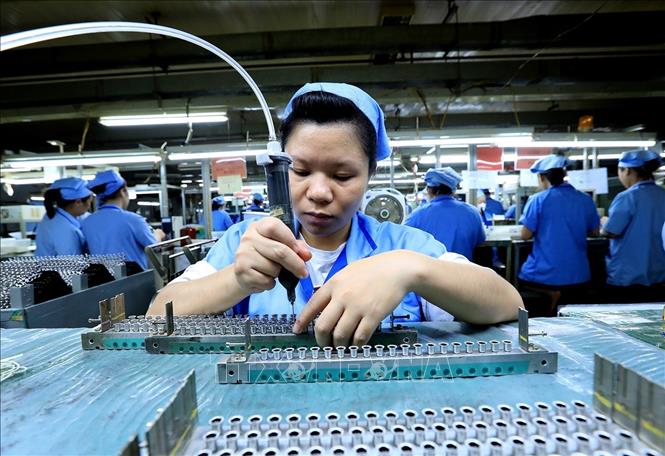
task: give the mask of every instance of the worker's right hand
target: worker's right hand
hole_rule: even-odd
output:
[[[272,289],[275,285],[275,280],[283,267],[292,272],[296,277],[303,278],[307,276],[306,262],[311,258],[311,253],[304,241],[296,239],[293,234],[283,222],[274,217],[267,217],[255,222],[251,223],[242,237],[236,253],[234,268],[236,279],[241,288],[249,294]]]

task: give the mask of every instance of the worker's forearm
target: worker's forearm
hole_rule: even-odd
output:
[[[429,302],[443,309],[457,318],[470,323],[485,324],[491,324],[516,319],[518,310],[522,305],[521,297],[515,288],[490,269],[470,263],[462,263],[435,259],[419,253],[413,260],[414,273],[412,290]]]
[[[233,264],[225,268],[203,278],[186,282],[173,283],[168,285],[160,291],[146,315],[163,315],[165,303],[172,301],[174,314],[181,315],[220,313],[237,304],[249,294],[241,288],[235,277]]]

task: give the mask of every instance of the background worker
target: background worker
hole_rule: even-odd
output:
[[[455,199],[455,191],[463,178],[450,167],[429,169],[424,177],[427,187],[427,192],[429,199],[429,204],[420,207],[410,215],[405,224],[432,234],[438,241],[445,245],[448,251],[458,253],[464,256],[468,259],[472,259],[474,249],[485,240],[485,234],[484,225],[479,210],[467,203]]]
[[[606,260],[608,286],[605,294],[608,301],[619,302],[657,301],[665,299],[665,246],[661,240],[661,232],[665,232],[665,190],[654,183],[653,172],[661,166],[662,160],[656,152],[649,150],[636,150],[623,153],[618,161],[618,178],[626,189],[615,197],[609,208],[609,216],[603,221],[602,234],[610,238],[610,250]]]
[[[245,209],[248,211],[258,212],[262,212],[265,210],[263,206],[264,200],[264,196],[260,193],[253,193],[252,196],[252,204]]]
[[[229,214],[225,209],[225,201],[224,196],[220,195],[212,199],[212,230],[220,232],[226,231],[233,223]]]
[[[86,244],[84,235],[78,218],[89,210],[94,194],[87,188],[85,180],[75,177],[70,177],[56,180],[44,194],[44,205],[46,213],[37,227],[35,256],[76,255],[86,253]]]
[[[220,313],[247,299],[248,314],[291,313],[285,288],[275,281],[283,266],[301,279],[296,290],[295,310],[300,314],[293,330],[298,333],[319,314],[315,329],[317,341],[321,346],[363,344],[392,311],[412,316],[414,320],[427,319],[430,306],[449,317],[476,323],[495,323],[516,317],[521,300],[515,289],[490,269],[480,267],[449,251],[430,235],[407,226],[379,222],[357,211],[379,161],[391,155],[381,108],[368,94],[353,85],[315,82],[300,88],[287,106],[281,130],[282,149],[293,159],[290,186],[295,215],[300,225],[299,240],[279,219],[268,217],[251,223],[243,222],[232,226],[211,250],[205,260],[193,265],[158,294],[148,314],[161,314],[165,302],[172,301],[174,312],[179,314]]]
[[[88,243],[88,247],[91,254],[109,254],[122,253],[128,261],[134,261],[145,270],[148,266],[147,259],[144,252],[145,247],[160,241],[166,236],[162,230],[153,230],[144,218],[135,213],[127,211],[129,204],[129,196],[125,180],[115,170],[105,170],[97,173],[94,179],[87,186],[96,194],[99,201],[98,210],[83,221],[82,229]]]
[[[502,203],[492,198],[491,194],[489,189],[484,189],[482,190],[484,197],[484,204],[482,210],[482,214],[487,225],[492,224],[494,214],[495,215],[504,215],[505,212]]]
[[[589,281],[591,276],[587,253],[587,235],[598,235],[599,219],[593,200],[586,194],[577,190],[564,180],[568,160],[562,155],[550,155],[536,162],[531,168],[531,172],[538,174],[539,185],[544,190],[529,197],[520,220],[521,225],[521,236],[522,240],[534,239],[533,250],[521,268],[519,275],[521,288],[540,290],[548,289],[556,292],[549,301],[546,309],[540,309],[546,314],[553,314],[556,302],[565,302],[569,299],[579,299],[581,285]]]

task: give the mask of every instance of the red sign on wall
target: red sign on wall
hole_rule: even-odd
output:
[[[477,170],[482,170],[503,171],[503,149],[499,147],[477,147]]]
[[[551,154],[552,148],[517,148],[517,158],[515,168],[516,170],[523,169],[529,169],[536,161],[545,156]]]

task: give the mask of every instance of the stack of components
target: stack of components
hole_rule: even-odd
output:
[[[261,349],[257,353],[224,355],[218,365],[218,382],[223,383],[323,382],[339,381],[343,382],[412,379],[432,379],[536,373],[554,373],[557,369],[557,353],[539,349],[526,351],[519,347],[514,347],[510,340],[473,341],[469,340],[464,342],[417,343],[411,344],[370,345],[345,347],[308,347]]]
[[[18,288],[30,284],[34,285],[35,293],[35,304],[66,295],[72,292],[72,282],[75,276],[83,274],[88,274],[88,286],[94,286],[114,280],[112,273],[114,267],[125,262],[123,254],[110,254],[108,255],[81,255],[46,257],[15,257],[0,262],[0,308],[10,308],[10,288]]]
[[[123,307],[118,309],[115,315],[105,315],[106,311],[100,306],[101,321],[108,321],[108,325],[101,325],[81,335],[83,350],[108,349],[145,349],[151,354],[229,353],[249,350],[290,348],[299,346],[308,347],[316,346],[313,322],[302,334],[294,334],[292,330],[296,317],[288,314],[245,316],[203,315],[173,316],[171,305],[167,304],[167,316],[130,316],[124,319],[124,306],[120,303],[125,299],[121,294],[111,299],[111,304]],[[417,330],[395,326],[388,329],[377,330],[370,340],[376,344],[387,344],[416,342],[417,338]]]
[[[349,412],[343,415],[336,413],[310,414],[305,417],[295,414],[284,417],[280,415],[231,416],[226,421],[220,416],[211,418],[209,431],[198,433],[187,454],[228,456],[235,455],[251,456],[300,455],[466,455],[470,456],[503,455],[593,454],[599,456],[614,454],[631,455],[658,455],[659,453],[644,446],[633,433],[613,422],[608,416],[596,413],[583,401],[564,402],[556,401],[552,403],[540,402],[533,404],[499,405],[496,409],[490,406],[452,408],[394,411]]]

